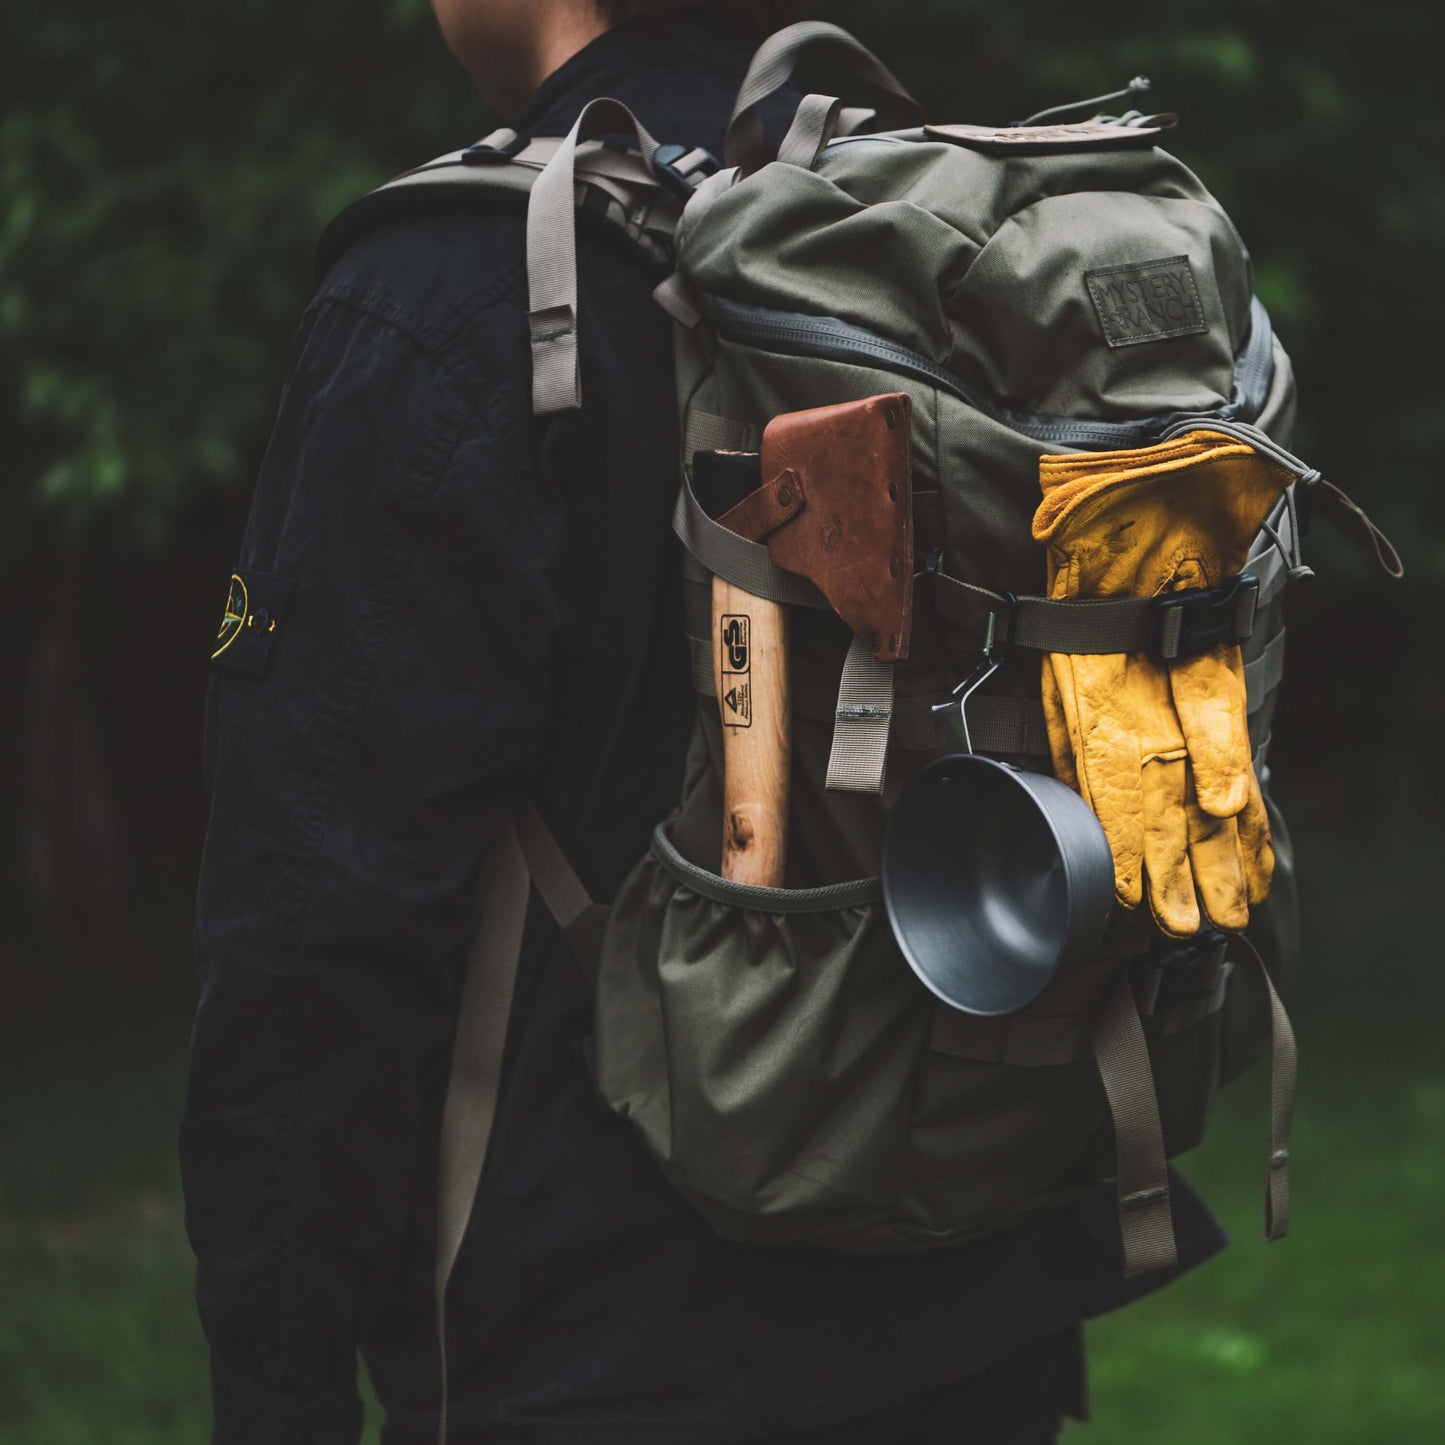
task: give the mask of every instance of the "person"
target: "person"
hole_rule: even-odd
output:
[[[198,895],[197,946],[201,988],[180,1148],[201,1316],[210,1344],[217,1445],[354,1445],[362,1428],[357,1352],[385,1409],[387,1445],[435,1441],[441,1382],[433,1300],[437,1135],[484,851],[522,799],[534,803],[594,898],[610,898],[677,797],[694,699],[683,638],[680,557],[668,527],[678,482],[669,321],[649,299],[657,273],[597,228],[579,227],[582,411],[531,417],[523,221],[514,207],[423,205],[364,230],[331,263],[301,324],[241,550],[206,707],[210,816]],[[622,1122],[598,1107],[585,1058],[591,995],[551,917],[533,898],[511,1016],[499,1112],[474,1213],[448,1295],[449,1439],[498,1445],[720,1445],[724,1442],[1047,1442],[1081,1406],[1079,1323],[1159,1285],[1121,1278],[1112,1193],[1103,1191],[949,1250],[871,1256],[724,1241],[663,1181]],[[444,36],[497,112],[522,135],[564,135],[589,99],[623,100],[657,139],[721,151],[722,132],[754,42],[792,6],[670,0],[435,0]],[[1219,1249],[1223,1235],[1185,1185],[1175,1181],[1182,1268]]]

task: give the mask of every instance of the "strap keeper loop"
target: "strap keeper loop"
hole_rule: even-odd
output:
[[[556,305],[529,313],[529,330],[531,345],[535,348],[572,336],[576,329],[575,309],[570,305]]]
[[[1170,1193],[1166,1185],[1133,1192],[1121,1198],[1118,1203],[1118,1207],[1122,1213],[1137,1210],[1169,1199]]]

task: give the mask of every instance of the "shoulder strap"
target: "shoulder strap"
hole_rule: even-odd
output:
[[[586,173],[578,163],[581,145],[604,133],[629,133],[635,138],[641,156],[607,151],[608,166],[625,161],[640,168],[641,184],[660,190],[650,165],[659,146],[625,105],[609,99],[589,101],[569,133],[552,153],[533,187],[527,213],[527,260],[533,380],[533,411],[537,416],[578,409],[581,403],[577,331],[577,271],[573,212],[578,177]]]
[[[477,932],[467,961],[440,1135],[435,1302],[441,1369],[440,1445],[447,1441],[447,1387],[446,1292],[470,1218],[488,1150],[498,1102],[507,1029],[532,886],[571,943],[599,911],[540,816],[527,804],[504,827],[481,864]]]
[[[316,272],[322,278],[349,245],[379,223],[414,210],[420,204],[479,204],[525,212],[532,188],[564,140],[559,137],[518,138],[510,129],[496,130],[466,149],[450,152],[402,173],[346,207],[324,228],[317,247]],[[670,260],[670,243],[678,209],[666,187],[636,154],[591,142],[578,147],[574,169],[577,207],[598,216],[649,259],[662,263]],[[690,184],[691,168],[707,158],[703,152],[687,152],[673,165]]]

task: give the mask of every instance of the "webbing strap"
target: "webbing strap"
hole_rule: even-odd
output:
[[[745,171],[754,169],[765,161],[764,131],[757,107],[789,81],[800,58],[807,52],[831,51],[844,57],[877,98],[880,116],[891,126],[921,123],[921,109],[891,71],[847,31],[826,21],[803,21],[786,27],[765,40],[753,57],[737,97],[725,140],[724,151],[727,166],[740,165]]]
[[[1151,648],[1152,598],[1135,597],[1059,600],[1022,595],[1012,600],[997,592],[939,571],[933,575],[938,612],[948,619],[982,632],[991,613],[1006,629],[1011,612],[1014,620],[1006,638],[1010,643],[1040,651],[1085,654],[1142,651]],[[1288,570],[1268,532],[1263,532],[1246,565],[1259,582],[1257,593],[1242,595],[1236,620],[1242,634],[1250,632],[1255,618],[1274,600],[1288,582]],[[1270,521],[1285,545],[1293,545],[1294,527],[1286,500],[1282,498]],[[1167,657],[1177,639],[1166,631],[1159,640]],[[1173,616],[1165,618],[1166,628],[1183,620]]]
[[[716,679],[713,669],[710,640],[689,636],[688,641],[689,647],[693,689],[703,697],[716,698]]]
[[[975,694],[969,701],[969,728],[975,748],[984,753],[1047,757],[1051,752],[1042,705],[1030,698],[984,694]],[[888,743],[892,749],[933,753],[946,746],[963,746],[961,730],[956,738],[939,725],[933,706],[948,701],[952,694],[939,693],[898,698],[893,702]],[[1285,650],[1285,633],[1282,628],[1268,641],[1260,656],[1244,666],[1248,714],[1252,717],[1265,708],[1282,680]],[[794,678],[794,712],[819,722],[838,716],[831,692],[825,702],[821,690],[834,686],[817,664],[812,677]],[[710,639],[688,636],[694,691],[705,697],[715,697]],[[794,657],[794,668],[805,665]]]
[[[526,234],[534,414],[545,415],[581,407],[577,319],[577,280],[575,218],[576,153],[579,143],[600,134],[622,131],[635,136],[644,161],[649,163],[657,144],[624,104],[601,98],[588,103],[535,182],[529,199]]]
[[[794,165],[810,171],[815,167],[823,148],[833,136],[841,109],[841,100],[825,95],[809,94],[800,104],[789,129],[777,153],[779,163]]]
[[[674,272],[660,283],[652,293],[653,300],[673,321],[690,331],[700,325],[703,318],[702,312],[695,303],[690,287],[680,272]],[[693,450],[685,450],[685,457],[691,458]],[[715,448],[694,448],[710,450]]]
[[[1259,656],[1244,664],[1243,670],[1247,697],[1247,710],[1252,714],[1265,706],[1282,681],[1284,665],[1285,631],[1282,627],[1268,642]]]
[[[1090,654],[1144,651],[1150,646],[1152,598],[1134,597],[1061,601],[1035,597],[1019,597],[1014,605],[1014,623],[1006,638],[1012,644],[1046,652]],[[940,572],[935,577],[938,612],[951,620],[978,628],[990,612],[1007,622],[1010,603],[1001,594]]]
[[[879,128],[878,113],[876,108],[867,106],[845,106],[840,111],[836,126],[836,136],[850,136]]]
[[[446,1292],[472,1210],[495,1117],[507,1027],[529,896],[528,869],[515,824],[509,820],[484,858],[481,869],[478,902],[478,929],[470,952],[463,985],[440,1136],[435,1303],[441,1366],[440,1445],[447,1444],[447,1380]]]
[[[981,752],[1046,757],[1050,752],[1042,706],[1031,699],[977,694],[969,701],[969,727],[976,748]],[[949,693],[894,699],[887,745],[896,750],[934,753],[950,744],[950,738],[939,730],[931,705],[946,700]],[[816,721],[837,721],[838,709],[831,681],[817,664],[808,674],[809,659],[793,658],[793,686],[794,714]],[[716,697],[710,641],[692,635],[688,638],[694,691],[705,697]],[[825,702],[823,688],[829,689]]]
[[[757,429],[745,422],[688,407],[683,432],[684,471],[689,477],[693,456],[699,451],[730,450],[744,451],[756,450]]]
[[[879,661],[868,647],[855,637],[851,642],[841,674],[825,787],[830,790],[879,795],[883,790],[894,698],[895,670],[893,664]]]
[[[1042,704],[1032,699],[975,693],[968,701],[968,739],[963,734],[961,711],[952,693],[902,699],[895,707],[894,745],[902,749],[936,752],[945,746],[964,751],[970,742],[978,752],[1047,758],[1051,752]],[[954,702],[941,727],[934,705],[947,702]]]
[[[396,176],[381,189],[445,182],[449,184],[486,187],[500,184],[498,177],[513,167],[528,172],[542,172],[565,142],[565,138],[541,138],[532,140],[522,150],[506,158],[506,167],[469,163],[466,151],[454,151]],[[600,187],[630,210],[648,197],[663,194],[663,187],[642,157],[632,152],[620,152],[602,143],[589,141],[576,146],[573,159],[574,179]],[[502,147],[517,140],[511,131],[501,131],[483,139],[478,145]]]
[[[782,603],[828,610],[828,604],[816,587],[801,577],[778,568],[772,562],[766,546],[746,540],[712,520],[697,501],[685,474],[673,519],[673,530],[687,549],[710,572],[721,577],[755,596]]]
[[[505,824],[483,859],[480,872],[476,932],[466,965],[440,1133],[435,1304],[441,1375],[439,1445],[447,1445],[448,1378],[447,1373],[446,1292],[473,1209],[496,1116],[508,1023],[532,884],[562,930],[569,935],[598,909],[546,826],[529,804]]]
[[[577,178],[614,180],[623,184],[630,189],[639,188],[647,192],[661,190],[661,184],[642,155],[629,151],[620,151],[597,140],[577,145],[574,161],[574,173]],[[519,164],[530,164],[540,162],[543,169],[564,142],[560,140],[535,141],[515,158]]]
[[[1116,1171],[1120,1232],[1125,1274],[1131,1276],[1176,1266],[1177,1254],[1170,1198],[1167,1156],[1147,1045],[1127,969],[1122,967],[1091,1024],[1091,1043],[1113,1121],[1116,1144]]]
[[[1267,989],[1271,1012],[1271,1099],[1268,1165],[1264,1206],[1264,1229],[1266,1241],[1275,1241],[1287,1235],[1290,1221],[1289,1145],[1297,1085],[1298,1056],[1296,1042],[1288,1016],[1261,955],[1250,939],[1240,936],[1235,941],[1242,945],[1246,959],[1255,967]]]

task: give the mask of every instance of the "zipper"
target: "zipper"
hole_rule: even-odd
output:
[[[1262,411],[1273,370],[1272,335],[1267,315],[1257,299],[1253,302],[1250,338],[1236,365],[1231,401],[1220,407],[1200,412],[1176,412],[1125,422],[1092,421],[1016,412],[973,390],[953,374],[913,350],[843,320],[741,305],[713,295],[701,294],[702,308],[721,339],[774,353],[865,365],[932,385],[1017,433],[1041,442],[1083,449],[1113,449],[1152,444],[1170,428],[1186,420],[1251,420]]]

